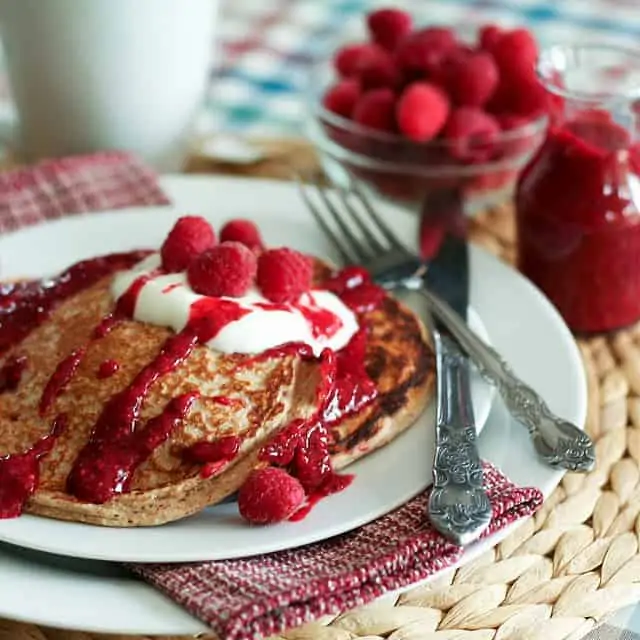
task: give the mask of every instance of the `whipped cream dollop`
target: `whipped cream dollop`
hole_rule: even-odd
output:
[[[257,289],[251,289],[246,295],[236,298],[224,297],[218,299],[232,302],[249,312],[237,319],[229,321],[206,343],[210,348],[227,353],[258,353],[291,342],[306,343],[317,356],[327,347],[337,352],[346,345],[359,328],[355,314],[332,292],[320,289],[314,289],[302,295],[295,304],[275,304],[263,297]],[[145,280],[137,295],[133,316],[138,321],[171,328],[176,332],[182,331],[190,321],[192,305],[206,297],[196,293],[190,286],[185,272],[175,273],[165,273],[161,271],[161,256],[157,253],[153,253],[129,270],[118,272],[112,280],[111,291],[116,300],[123,296],[140,277]]]

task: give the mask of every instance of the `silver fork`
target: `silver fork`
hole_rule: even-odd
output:
[[[511,414],[528,429],[536,452],[542,461],[553,467],[579,472],[591,471],[595,464],[595,448],[589,436],[572,423],[555,415],[539,395],[515,374],[509,365],[496,351],[477,336],[444,301],[424,287],[423,277],[428,266],[420,262],[419,258],[404,246],[377,213],[356,181],[352,180],[352,190],[334,189],[332,194],[339,204],[338,210],[328,191],[320,185],[314,185],[323,203],[328,202],[332,208],[324,204],[326,216],[311,201],[302,186],[302,194],[312,213],[329,238],[337,240],[336,246],[343,260],[350,262],[353,258],[341,249],[343,238],[337,238],[325,218],[332,219],[340,230],[345,228],[345,220],[349,220],[368,242],[373,238],[371,246],[358,240],[364,257],[357,257],[361,262],[369,258],[372,275],[380,285],[390,290],[403,288],[420,292],[426,298],[430,311],[446,326],[483,377],[496,386]],[[354,237],[350,227],[346,229],[350,232],[347,241]]]
[[[466,545],[478,538],[490,523],[492,514],[491,504],[483,487],[483,470],[477,448],[476,431],[468,381],[468,363],[449,337],[441,336],[434,324],[432,331],[436,355],[437,385],[436,447],[433,465],[433,485],[427,507],[428,517],[435,528],[458,545]],[[303,183],[299,181],[301,193],[310,211],[346,264],[360,264],[367,268],[376,282],[390,289],[409,289],[408,279],[423,270],[423,265],[395,237],[373,210],[368,213],[376,223],[377,233],[353,207],[344,193],[340,193],[341,212],[323,187],[314,183],[323,210],[312,201]],[[364,238],[356,236],[346,219],[354,224]],[[415,281],[423,283],[419,277]]]

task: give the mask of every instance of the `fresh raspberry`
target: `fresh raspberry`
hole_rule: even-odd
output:
[[[535,68],[538,55],[538,47],[535,39],[529,31],[523,28],[503,32],[493,45],[491,51],[502,74],[512,78],[527,77],[531,75]]]
[[[427,77],[437,69],[444,59],[456,46],[456,38],[450,29],[438,27],[431,27],[413,33],[403,39],[397,47],[395,54],[398,65],[407,73],[408,77],[413,78]]]
[[[166,238],[160,250],[163,269],[168,272],[179,272],[185,270],[193,259],[206,250],[214,246],[216,241],[215,234],[210,224],[203,218],[199,216],[184,216],[177,221]]]
[[[415,34],[422,41],[446,50],[451,50],[457,46],[457,42],[455,34],[451,28],[447,27],[431,26],[416,31]]]
[[[478,37],[479,44],[482,49],[490,52],[503,33],[502,29],[496,25],[490,24],[485,25],[479,30]]]
[[[389,53],[382,49],[377,49],[364,56],[358,65],[356,75],[360,82],[364,90],[384,87],[394,88],[400,84],[402,80],[401,73],[393,57]]]
[[[525,126],[530,120],[522,116],[509,113],[505,113],[496,115],[496,119],[500,126],[503,131],[510,131],[518,129]]]
[[[257,259],[254,253],[244,245],[238,242],[225,242],[203,253],[189,265],[187,274],[189,283],[195,292],[203,295],[219,297],[223,296],[236,297],[242,296],[252,284],[257,271]]]
[[[424,142],[436,136],[446,122],[449,112],[449,102],[447,97],[437,86],[421,82],[415,82],[406,88],[399,99],[397,107],[397,118],[399,128],[404,135],[417,142]]]
[[[362,64],[371,56],[375,56],[380,50],[377,45],[369,43],[358,43],[344,46],[336,52],[333,60],[334,66],[340,76],[345,78],[357,75]]]
[[[253,221],[245,219],[234,219],[225,223],[220,231],[220,242],[238,242],[246,246],[253,251],[259,251],[263,250],[264,246],[262,238],[259,229]]]
[[[495,118],[480,109],[472,107],[460,107],[452,113],[444,129],[443,134],[449,145],[451,155],[458,160],[468,162],[484,162],[495,152],[495,144],[500,132],[500,128]]]
[[[300,482],[282,469],[274,467],[267,467],[252,472],[240,489],[238,495],[238,506],[240,515],[252,524],[270,524],[280,522],[290,517],[301,506],[305,499],[305,492]]]
[[[325,108],[334,113],[345,118],[351,118],[356,103],[361,94],[359,81],[349,78],[341,81],[329,88],[326,92],[323,98],[323,104]]]
[[[353,112],[353,120],[364,127],[393,133],[396,129],[395,112],[395,105],[396,99],[392,90],[388,88],[382,88],[369,91],[361,96],[356,105]]]
[[[308,291],[311,286],[313,267],[311,260],[301,253],[292,249],[284,248],[270,249],[261,254],[258,260],[257,275],[257,283],[264,296],[271,301],[278,303],[295,302],[304,292]]]
[[[433,65],[428,74],[428,78],[430,82],[437,85],[446,90],[446,83],[452,69],[463,63],[475,52],[468,45],[460,44],[449,50],[442,55],[438,63]]]
[[[499,71],[491,55],[485,52],[480,52],[467,55],[460,55],[447,62],[443,74],[442,84],[452,101],[459,106],[482,106],[488,101],[498,86],[499,78]]]
[[[505,99],[507,111],[517,115],[527,116],[531,118],[548,112],[551,104],[549,92],[536,77],[532,76],[515,79],[510,82],[508,94]]]
[[[373,41],[389,51],[393,51],[402,38],[411,32],[412,28],[412,18],[407,12],[393,8],[386,8],[371,12],[367,17],[367,25]]]

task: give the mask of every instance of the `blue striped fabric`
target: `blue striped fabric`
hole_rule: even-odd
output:
[[[517,0],[410,0],[387,2],[364,0],[227,0],[223,2],[219,34],[222,44],[221,61],[212,79],[206,110],[207,123],[216,128],[251,134],[279,135],[300,133],[304,116],[304,97],[313,60],[327,56],[343,34],[356,34],[362,27],[362,15],[370,9],[388,4],[404,7],[417,14],[422,22],[460,25],[490,21],[505,25],[526,25],[532,29],[542,43],[599,39],[640,46],[640,2],[636,0]]]

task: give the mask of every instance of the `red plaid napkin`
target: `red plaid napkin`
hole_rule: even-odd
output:
[[[161,205],[170,203],[158,185],[155,174],[134,157],[124,152],[105,152],[92,155],[78,156],[44,161],[30,167],[0,173],[0,233],[70,214],[143,205]]]
[[[386,593],[422,580],[454,563],[461,555],[462,549],[447,541],[427,524],[425,516],[428,493],[424,492],[400,508],[352,532],[301,548],[244,559],[177,565],[136,565],[133,570],[211,627],[218,637],[228,640],[249,640],[281,632],[327,614],[339,612],[365,604]],[[493,519],[485,535],[489,535],[536,511],[543,501],[538,489],[517,487],[491,465],[485,465],[485,485],[492,503]]]
[[[460,557],[463,550],[449,543],[425,522],[426,492],[397,510],[352,532],[302,548],[245,559],[178,565],[137,565],[130,568],[206,623],[222,638],[229,640],[246,640],[283,631],[328,613],[334,613],[367,603],[385,593],[419,581],[450,565]],[[34,167],[0,174],[0,232],[69,214],[131,206],[167,204],[168,200],[160,189],[153,173],[126,153],[103,153],[44,162]],[[485,482],[493,507],[493,519],[486,536],[534,512],[543,500],[538,489],[516,487],[496,469],[486,465]]]

